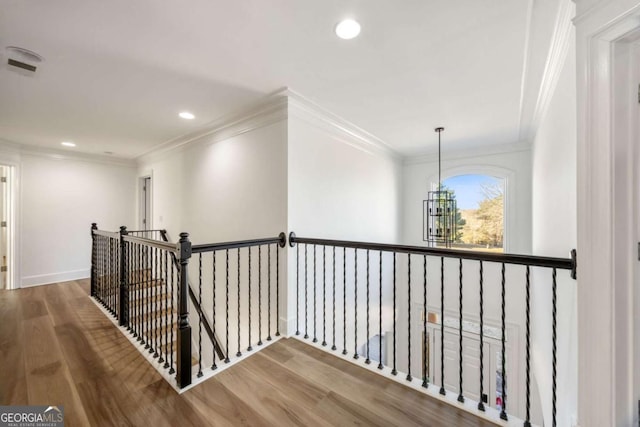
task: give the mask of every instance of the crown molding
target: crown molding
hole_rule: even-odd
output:
[[[529,65],[531,61],[531,42],[533,23],[533,12],[534,0],[528,0],[526,21],[525,38],[523,50],[523,64],[520,88],[519,110],[518,123],[518,134],[520,139],[523,139],[523,122],[525,114],[525,94],[527,87],[527,82]]]
[[[18,157],[27,156],[47,158],[53,160],[80,161],[128,167],[135,167],[136,163],[134,160],[115,157],[108,157],[101,155],[97,155],[79,152],[73,152],[57,149],[17,143],[5,140],[0,140],[0,148],[4,151]]]
[[[549,107],[552,98],[557,86],[558,81],[566,60],[570,45],[573,26],[572,20],[575,15],[575,4],[570,0],[560,0],[552,38],[534,109],[528,139],[534,141],[538,129]]]
[[[283,88],[269,94],[249,106],[226,115],[207,124],[196,131],[165,142],[151,150],[135,157],[139,164],[156,160],[176,151],[203,144],[208,144],[246,133],[285,120],[291,116],[301,119],[329,133],[338,140],[369,153],[379,153],[401,161],[402,156],[383,141],[361,128],[329,111],[289,88]]]
[[[442,154],[443,161],[473,158],[479,158],[494,155],[518,153],[531,151],[532,147],[532,143],[525,141],[515,143],[494,145],[464,149],[460,149]],[[404,157],[404,165],[411,165],[427,163],[434,163],[438,161],[438,153],[436,151],[417,155]]]
[[[386,156],[398,161],[403,160],[403,155],[394,149],[388,144],[381,139],[343,118],[333,113],[314,102],[291,89],[287,88],[283,93],[287,96],[289,107],[289,115],[302,120],[328,133],[340,141],[370,154],[376,154]]]
[[[286,90],[281,89],[265,96],[257,102],[246,107],[232,112],[206,124],[195,131],[167,141],[146,152],[134,157],[140,163],[148,162],[165,156],[173,152],[179,151],[192,146],[215,142],[243,134],[285,120],[287,115],[287,99]]]

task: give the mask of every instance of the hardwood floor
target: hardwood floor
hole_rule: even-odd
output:
[[[108,426],[112,425],[155,426],[286,426],[342,426],[347,425],[396,426],[489,426],[493,424],[292,339],[282,340],[181,395],[177,394],[93,303],[88,296],[88,281],[82,280],[12,291],[0,291],[0,405],[64,405],[66,426]]]

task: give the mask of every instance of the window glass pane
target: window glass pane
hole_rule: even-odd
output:
[[[454,193],[457,203],[458,212],[456,216],[457,224],[457,235],[453,247],[460,249],[503,252],[504,229],[504,180],[499,178],[486,175],[459,175],[443,180],[443,190],[447,189]]]

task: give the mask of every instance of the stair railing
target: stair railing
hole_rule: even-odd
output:
[[[279,264],[280,256],[278,250],[286,245],[286,234],[280,233],[279,237],[192,246],[187,233],[181,233],[179,242],[171,243],[165,230],[146,230],[128,231],[123,225],[118,233],[100,230],[93,223],[91,228],[92,242],[91,293],[105,308],[157,362],[159,367],[175,377],[180,389],[192,384],[193,367],[197,364],[197,377],[203,377],[203,363],[210,362],[212,371],[217,369],[217,362],[229,363],[242,356],[240,340],[248,342],[247,351],[252,351],[252,345],[263,346],[263,320],[266,320],[267,342],[272,340],[272,325],[275,325],[275,337],[280,336],[278,324],[280,285]],[[189,262],[193,252],[198,258],[198,286],[197,295],[189,280]],[[225,345],[221,344],[216,334],[216,317],[225,312]],[[198,330],[197,339],[193,339],[189,316],[189,299],[194,306]],[[234,359],[229,349],[232,328],[237,334],[237,352]],[[216,272],[219,251],[226,254],[226,269]],[[203,345],[203,329],[209,339],[210,353]],[[220,302],[222,290],[219,282],[224,282],[225,303]],[[232,263],[237,276],[230,280],[230,267]],[[193,356],[192,346],[196,342],[198,347],[197,358]],[[236,260],[229,261],[230,251],[236,251]],[[257,249],[259,259],[252,259],[252,252]],[[205,301],[203,291],[211,296]],[[271,249],[275,244],[276,248],[274,258]],[[208,259],[207,266],[203,267],[203,259]],[[258,315],[251,318],[257,307]],[[237,317],[230,320],[230,312]],[[211,313],[212,325],[207,319]],[[268,309],[263,313],[263,303]],[[221,271],[225,272],[225,280],[221,275]],[[267,286],[263,293],[263,281]],[[270,286],[275,278],[275,287]],[[247,255],[241,257],[241,250]],[[266,253],[263,261],[263,248]]]
[[[551,343],[551,419],[555,426],[557,401],[557,298],[558,270],[566,270],[576,279],[576,253],[572,250],[572,258],[557,258],[448,249],[298,237],[292,232],[289,237],[290,246],[295,249],[295,290],[296,336],[335,354],[365,359],[367,365],[377,362],[377,370],[396,376],[403,370],[407,380],[462,404],[473,399],[478,411],[490,411],[505,421],[511,416],[523,419],[525,427],[531,425],[531,284],[548,291],[549,299],[538,304],[551,304],[551,323],[549,332]],[[516,346],[523,346],[524,368],[515,365]],[[525,342],[521,341],[513,322],[524,322]],[[524,296],[522,301],[512,296],[507,300],[507,293]],[[520,386],[510,385],[518,381]]]

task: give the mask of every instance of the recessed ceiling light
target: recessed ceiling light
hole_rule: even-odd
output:
[[[63,141],[65,142],[61,142],[61,145],[68,147],[75,147],[76,145],[75,143],[68,141]]]
[[[335,31],[336,35],[341,38],[346,40],[355,38],[359,35],[361,28],[360,24],[356,21],[351,19],[346,19],[337,24]]]
[[[179,116],[184,119],[191,120],[195,118],[195,117],[192,113],[188,112],[181,112],[180,111]]]

